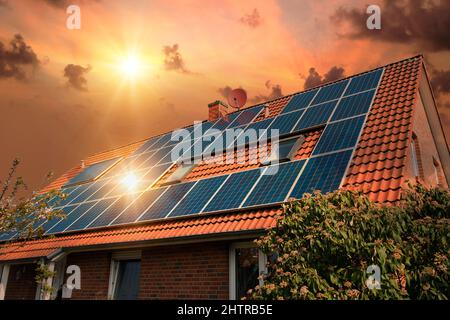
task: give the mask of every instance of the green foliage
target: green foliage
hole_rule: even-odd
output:
[[[52,294],[54,289],[52,286],[46,283],[46,280],[55,276],[56,276],[56,272],[50,270],[48,265],[42,262],[37,263],[35,280],[37,284],[41,285],[40,289],[42,295],[48,294]]]
[[[249,292],[249,297],[255,299],[448,299],[450,294],[449,289],[449,254],[448,239],[449,233],[450,195],[448,190],[434,188],[429,189],[417,184],[403,193],[402,200],[395,206],[384,206],[370,202],[367,197],[359,193],[350,191],[338,191],[324,195],[317,193],[313,195],[307,194],[300,200],[290,202],[284,206],[284,216],[278,220],[277,226],[265,236],[257,241],[258,246],[267,254],[277,257],[268,264],[268,274],[264,276],[264,286],[255,288]],[[370,274],[366,273],[368,265],[377,265],[381,270],[381,289],[369,289],[365,283]]]
[[[13,162],[10,170],[5,180],[0,182],[1,187],[0,194],[0,233],[7,232],[14,232],[19,234],[16,240],[24,240],[42,236],[43,232],[42,227],[36,227],[44,222],[55,218],[64,216],[61,211],[51,210],[50,202],[53,198],[57,199],[54,203],[56,206],[65,196],[59,191],[51,191],[47,193],[39,195],[35,193],[28,197],[20,197],[19,194],[27,188],[22,177],[15,177],[16,172],[20,162],[16,158]]]

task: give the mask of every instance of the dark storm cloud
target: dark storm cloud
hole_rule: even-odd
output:
[[[322,76],[320,75],[314,67],[311,67],[308,72],[308,76],[305,78],[304,89],[306,90],[323,84],[343,78],[345,76],[345,72],[344,68],[335,66],[334,66]]]
[[[348,23],[352,31],[342,35],[349,38],[360,39],[365,38],[384,42],[410,44],[415,44],[420,48],[429,51],[433,51],[450,50],[450,1],[407,0],[398,1],[384,0],[381,6],[381,30],[369,30],[366,26],[366,21],[369,16],[366,12],[367,5],[356,8],[339,7],[330,19],[338,24]]]
[[[437,70],[433,72],[432,73],[431,84],[436,95],[437,96],[450,93],[450,70]]]
[[[255,28],[262,24],[262,20],[260,16],[259,11],[255,8],[252,12],[251,14],[247,14],[240,18],[240,22],[245,25],[250,26],[248,27]]]
[[[82,91],[87,91],[87,86],[86,88],[87,82],[85,75],[91,70],[90,66],[86,67],[83,67],[79,65],[69,64],[64,68],[64,77],[68,78],[67,83],[68,85],[73,88]]]
[[[164,46],[163,50],[164,56],[164,65],[166,70],[170,70],[177,71],[183,73],[191,73],[185,66],[185,64],[180,52],[179,53],[179,48],[178,44],[171,45],[173,46],[168,45]]]
[[[36,54],[30,46],[25,43],[24,38],[20,34],[16,34],[13,38],[9,43],[9,45],[5,45],[0,40],[0,78],[14,78],[20,80],[24,80],[27,78],[25,69],[27,66],[36,67],[40,64]]]
[[[261,94],[257,95],[252,98],[249,99],[249,102],[255,104],[261,103],[263,102],[277,99],[283,96],[282,89],[280,85],[276,84],[277,85],[272,85],[270,81],[267,81],[265,84],[266,88],[270,89],[272,91],[267,95]]]

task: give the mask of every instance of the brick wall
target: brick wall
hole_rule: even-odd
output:
[[[78,265],[81,270],[81,290],[73,290],[72,295],[72,299],[85,299],[94,300],[107,299],[109,282],[109,278],[111,258],[111,254],[107,252],[89,252],[85,253],[68,254],[66,268],[70,265]]]
[[[5,296],[5,300],[34,300],[35,298],[37,288],[37,284],[35,280],[36,270],[36,264],[24,264],[20,265],[11,265],[6,290]]]
[[[147,249],[142,252],[141,273],[140,299],[228,299],[229,293],[229,273],[228,267],[229,247],[228,243],[208,243],[189,245],[163,247]]]

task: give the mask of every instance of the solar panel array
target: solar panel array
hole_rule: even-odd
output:
[[[300,198],[304,193],[319,189],[326,192],[339,188],[362,130],[383,71],[379,69],[362,75],[294,95],[278,116],[257,122],[253,122],[263,109],[262,105],[242,110],[217,121],[203,123],[203,136],[192,126],[185,129],[191,134],[187,150],[182,148],[174,158],[173,151],[181,145],[172,139],[173,131],[150,139],[129,156],[117,163],[117,159],[109,160],[88,168],[68,183],[62,191],[68,195],[57,207],[66,213],[68,217],[40,223],[47,234],[51,234],[167,218],[269,205],[283,202],[291,197]],[[158,188],[152,186],[182,157],[193,158],[193,150],[197,148],[206,155],[212,149],[218,138],[222,138],[227,129],[242,129],[233,142],[219,142],[216,150],[220,151],[253,141],[260,140],[270,134],[272,129],[278,129],[280,137],[299,134],[317,127],[324,127],[323,132],[314,149],[310,158],[282,163],[276,163],[249,170],[225,174],[196,181],[189,181]],[[127,189],[122,179],[131,179],[135,187],[131,190]],[[256,129],[257,135],[238,140],[245,136],[249,129]],[[0,240],[11,239],[15,234],[0,234]],[[78,185],[73,184],[92,179],[96,180]],[[221,130],[215,135],[213,129]],[[134,177],[129,177],[129,173],[134,173]]]

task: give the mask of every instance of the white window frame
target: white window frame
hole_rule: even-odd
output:
[[[254,248],[258,247],[252,242],[240,242],[231,244],[229,251],[229,300],[236,300],[236,249]],[[267,255],[259,249],[258,252],[258,259],[259,275],[266,274],[267,272]],[[263,285],[263,281],[260,277],[259,281],[259,285],[261,286]]]
[[[135,251],[124,251],[113,253],[111,258],[110,273],[108,291],[108,300],[114,300],[114,294],[116,289],[119,271],[120,261],[129,260],[141,260],[142,253],[139,249]]]
[[[417,155],[417,150],[415,144],[416,142],[414,138],[411,141],[410,145],[411,151],[411,160],[413,173],[415,177],[419,177],[419,167]]]
[[[0,265],[0,300],[4,300],[6,292],[9,275],[10,267],[10,265],[6,264],[4,265]]]

